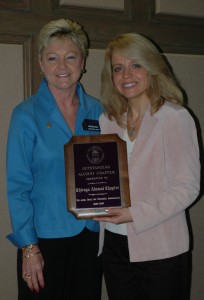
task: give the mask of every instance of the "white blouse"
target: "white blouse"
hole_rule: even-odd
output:
[[[120,234],[123,235],[127,235],[126,224],[115,224],[107,222],[106,225],[106,229],[114,233]],[[127,155],[128,163],[132,152],[132,151],[134,143],[134,142],[135,141],[131,142],[128,136],[127,130],[126,129],[124,135],[124,139],[126,142],[127,151]]]

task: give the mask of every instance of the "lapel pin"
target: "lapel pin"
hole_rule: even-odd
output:
[[[48,122],[47,124],[47,128],[51,128],[52,125],[51,122]]]

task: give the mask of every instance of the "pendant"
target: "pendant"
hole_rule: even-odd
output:
[[[134,136],[136,132],[135,127],[136,126],[131,126],[128,132],[130,137]]]

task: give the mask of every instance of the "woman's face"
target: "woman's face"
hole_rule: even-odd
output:
[[[82,55],[81,50],[70,40],[72,39],[66,38],[60,39],[54,36],[50,41],[47,47],[43,49],[42,54],[39,59],[39,63],[41,68],[41,70],[44,74],[45,78],[47,79],[48,85],[51,90],[55,89],[65,90],[75,88],[78,81],[81,75],[81,71],[84,65],[84,59]]]
[[[112,78],[114,86],[118,93],[125,97],[127,100],[131,101],[137,99],[143,99],[144,96],[147,97],[147,92],[149,84],[149,77],[147,71],[139,64],[137,62],[127,58],[123,55],[116,51],[113,51],[111,60],[112,66]]]

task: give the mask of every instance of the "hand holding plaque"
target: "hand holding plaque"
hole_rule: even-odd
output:
[[[126,142],[121,139],[115,134],[102,134],[104,135],[75,136],[64,146],[66,179],[67,201],[68,210],[74,214],[79,219],[92,218],[98,216],[103,216],[107,215],[106,209],[110,207],[126,207],[130,206],[130,198],[128,174],[127,159]]]

